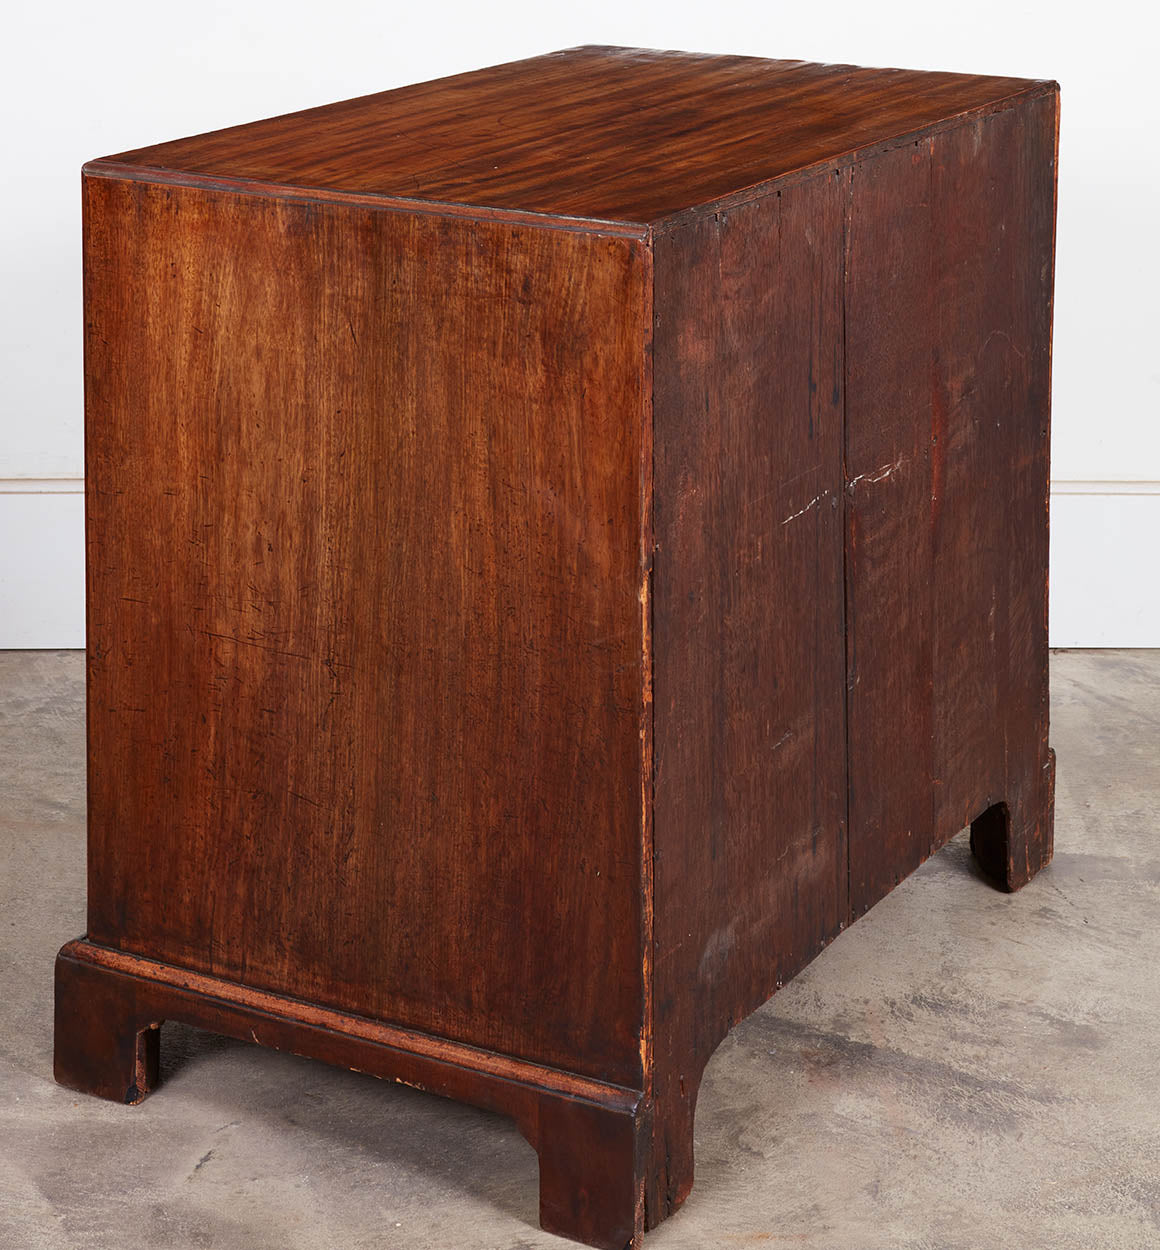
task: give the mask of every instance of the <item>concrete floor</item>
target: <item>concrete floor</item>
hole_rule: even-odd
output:
[[[1139,1249],[1160,1244],[1160,652],[1061,653],[1053,658],[1053,741],[1059,756],[1055,862],[1018,896],[1001,895],[978,878],[961,835],[726,1040],[705,1074],[697,1121],[697,1184],[684,1209],[645,1239],[648,1250],[785,1245],[831,1250]],[[79,653],[0,653],[0,1243],[11,1250],[206,1248],[236,1250],[545,1248],[572,1245],[537,1230],[536,1157],[507,1121],[395,1085],[171,1025],[163,1033],[164,1087],[138,1108],[119,1107],[58,1089],[51,1080],[51,972],[57,946],[84,930],[83,686]]]

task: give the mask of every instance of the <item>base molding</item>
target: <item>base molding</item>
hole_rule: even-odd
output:
[[[579,1075],[263,990],[105,947],[83,938],[65,944],[57,960],[81,963],[119,976],[136,978],[171,992],[167,999],[172,1005],[165,1018],[303,1056],[322,1059],[504,1113],[506,1108],[491,1101],[478,1104],[453,1087],[458,1072],[471,1079],[514,1084],[625,1111],[634,1111],[642,1096],[640,1092]],[[328,1044],[341,1048],[344,1055],[361,1046],[379,1061],[373,1066],[349,1065],[318,1050]],[[221,1027],[201,1023],[206,1014],[213,1014]],[[286,1026],[297,1031],[287,1035]]]
[[[509,1116],[540,1157],[541,1223],[544,1228],[608,1250],[623,1250],[643,1234],[645,1149],[648,1117],[642,1092],[358,1016],[104,947],[82,938],[65,944],[56,960],[55,1078],[66,1087],[120,1102],[139,1103],[157,1083],[160,1025],[166,1019],[398,1082]]]

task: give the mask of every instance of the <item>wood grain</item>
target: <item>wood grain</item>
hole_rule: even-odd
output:
[[[508,1115],[537,1152],[541,1163],[541,1225],[606,1250],[622,1250],[640,1238],[643,1218],[641,1171],[645,1134],[640,1094],[531,1064],[506,1061],[484,1051],[394,1029],[345,1013],[318,1008],[292,998],[250,990],[233,983],[78,941],[67,943],[56,958],[55,1077],[61,1085],[121,1102],[138,1103],[157,1085],[160,1022],[179,1021],[244,1041],[324,1061]]]
[[[641,1083],[642,1000],[640,474],[648,253],[632,240],[479,225],[96,179],[87,182],[90,936],[97,942],[630,1085]]]
[[[1048,743],[1046,596],[1051,303],[1058,96],[1052,83],[587,47],[96,161],[85,176],[86,429],[89,665],[89,933],[57,960],[57,1079],[70,1087],[135,1102],[157,1081],[159,1022],[167,1017],[406,1081],[513,1116],[540,1156],[543,1227],[620,1250],[680,1205],[693,1183],[693,1118],[703,1067],[726,1033],[965,823],[983,871],[1014,890],[1051,858],[1054,764]]]
[[[649,1222],[654,1224],[682,1200],[692,1181],[692,1117],[702,1068],[726,1031],[805,965],[838,930],[846,914],[845,773],[842,534],[841,185],[832,173],[661,236],[656,245],[654,421],[655,425],[655,996],[656,1171],[650,1179]]]
[[[296,1024],[336,1033],[351,1041],[399,1052],[399,1063],[410,1057],[508,1082],[632,1113],[641,1101],[636,1091],[455,1042],[324,1007],[289,996],[251,989],[228,979],[210,976],[84,941],[68,942],[59,955],[62,959],[111,975],[104,983],[111,984],[111,978],[128,978],[187,995],[190,1003],[213,998],[251,1016],[254,1023],[242,1039],[262,1043],[256,1032],[262,1021],[276,1019],[286,1025]],[[178,1018],[170,1010],[165,1017]]]
[[[1030,80],[609,47],[581,47],[129,152],[110,159],[167,177],[169,172],[434,202],[530,211],[575,218],[653,223],[820,163],[830,163],[1047,86]]]
[[[1046,95],[860,164],[852,173],[846,313],[848,532],[847,550],[851,911],[857,917],[965,825],[1000,805],[1005,880],[1024,882],[1051,856],[1046,624],[1049,391],[1056,98]]]
[[[1028,102],[1025,109],[941,136],[936,144],[936,209],[944,226],[944,310],[938,333],[959,349],[949,354],[948,391],[961,408],[956,430],[977,445],[983,463],[971,486],[977,501],[979,482],[987,482],[989,499],[1004,498],[983,522],[981,505],[956,521],[958,561],[966,563],[973,551],[989,563],[988,589],[974,592],[979,614],[992,622],[982,669],[994,673],[993,714],[986,716],[987,698],[971,691],[967,656],[939,668],[938,691],[952,675],[968,693],[944,712],[948,724],[962,719],[967,706],[979,737],[989,733],[992,755],[985,757],[980,749],[948,757],[945,826],[954,825],[968,809],[974,818],[989,802],[1003,808],[1000,884],[1015,890],[1052,859],[1055,761],[1048,744],[1048,544],[1051,333],[1059,101],[1055,95]],[[967,536],[977,524],[982,540],[972,543]],[[988,757],[991,773],[979,765]]]
[[[930,139],[862,162],[851,171],[845,295],[847,407],[845,428],[848,730],[849,736],[850,906],[852,916],[862,915],[932,851],[932,667],[930,351],[934,296],[931,279]]]

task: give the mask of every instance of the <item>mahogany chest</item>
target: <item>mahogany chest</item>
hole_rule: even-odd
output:
[[[692,1122],[701,1071],[722,1036],[952,835],[970,823],[979,862],[1003,887],[1018,888],[1051,857],[1053,772],[1047,701],[1048,432],[1058,91],[1047,82],[589,46],[101,159],[84,168],[88,598],[89,900],[88,932],[57,960],[56,1077],[70,1087],[134,1103],[156,1082],[159,1022],[172,1019],[404,1081],[511,1115],[539,1153],[543,1227],[618,1250],[680,1205],[693,1183]]]

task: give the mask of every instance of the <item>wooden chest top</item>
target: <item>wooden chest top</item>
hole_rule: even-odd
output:
[[[689,209],[720,203],[776,178],[828,162],[847,163],[868,151],[971,112],[986,112],[1017,95],[1051,90],[1054,84],[1021,79],[608,47],[580,47],[132,151],[91,164],[88,172],[114,172],[164,181],[223,181],[295,187],[345,196],[353,194],[651,226]]]

